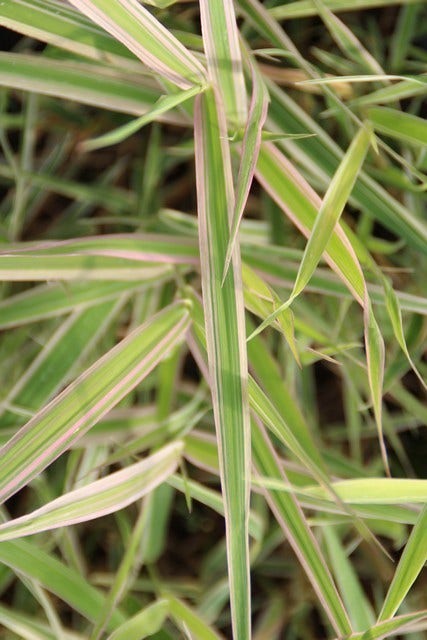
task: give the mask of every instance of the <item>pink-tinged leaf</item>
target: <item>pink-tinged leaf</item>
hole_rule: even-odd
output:
[[[218,441],[222,488],[224,500],[232,621],[234,637],[240,640],[250,640],[250,594],[248,532],[250,464],[250,436],[244,308],[242,290],[240,256],[237,245],[233,253],[230,267],[222,287],[221,283],[229,236],[229,230],[234,200],[229,146],[224,113],[219,105],[214,90],[210,89],[195,99],[195,150],[202,286],[209,370],[215,422]]]
[[[309,236],[318,212],[321,206],[321,199],[287,158],[272,143],[262,143],[256,173],[257,179],[297,228],[307,237]],[[355,251],[341,225],[337,224],[328,244],[325,254],[325,259],[333,270],[341,277],[359,304],[363,306],[365,297],[365,280]]]
[[[308,525],[303,512],[297,500],[292,493],[265,490],[265,497],[279,525],[283,530],[301,565],[304,569],[317,595],[332,626],[341,638],[347,636],[352,630],[349,619],[326,562],[315,538]],[[252,438],[253,444],[254,464],[258,473],[262,475],[288,482],[283,467],[276,454],[262,426],[257,420],[253,422]]]
[[[27,515],[17,518],[0,525],[0,541],[13,540],[28,535],[32,535],[39,532],[84,522],[107,515],[125,507],[141,498],[163,482],[175,471],[181,455],[183,447],[182,442],[175,442],[166,446],[147,458],[126,468],[111,474],[74,491],[69,492]]]
[[[247,102],[241,54],[239,43],[239,36],[233,2],[229,0],[199,0],[203,41],[206,57],[209,77],[216,89],[223,103],[229,126],[241,126],[245,123],[247,115]]]
[[[171,240],[170,236],[150,233],[138,234],[139,233],[127,234],[123,233],[63,240],[55,240],[22,242],[9,245],[7,249],[0,249],[0,255],[15,255],[29,253],[34,256],[78,254],[113,257],[142,262],[150,262],[172,264],[199,264],[197,243],[190,238],[182,237]]]
[[[71,384],[55,399],[41,410],[0,449],[0,502],[3,502],[27,484],[65,451],[81,438],[93,425],[131,391],[183,337],[189,325],[189,312],[186,303],[177,303],[163,310],[133,332],[107,353]]]
[[[152,70],[183,89],[189,88],[195,84],[205,84],[205,71],[194,55],[181,44],[148,10],[135,0],[69,0],[73,5],[113,36],[117,40],[121,42]]]

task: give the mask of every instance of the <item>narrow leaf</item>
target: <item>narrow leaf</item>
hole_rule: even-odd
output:
[[[378,621],[382,622],[394,616],[407,594],[410,588],[422,569],[427,560],[427,506],[425,506],[416,523],[406,544],[384,602]]]
[[[393,288],[388,279],[384,278],[383,282],[384,284],[386,308],[392,324],[394,335],[399,345],[406,357],[412,369],[423,387],[427,390],[427,384],[417,369],[409,353],[404,332],[402,319],[401,306],[398,298]]]
[[[206,55],[209,77],[221,97],[229,124],[233,126],[242,125],[246,120],[247,109],[246,100],[246,93],[239,42],[239,35],[233,3],[226,0],[218,0],[214,3],[207,0],[199,0],[200,14],[204,50]]]
[[[375,620],[373,612],[369,602],[362,588],[350,559],[347,556],[336,532],[334,528],[330,526],[326,526],[322,528],[322,532],[326,545],[332,569],[354,628],[357,630],[363,630],[373,625]]]
[[[232,175],[224,114],[218,109],[214,92],[210,90],[196,97],[195,114],[195,148],[202,286],[209,368],[215,421],[218,438],[222,488],[224,497],[231,608],[234,633],[240,640],[250,640],[250,606],[248,538],[250,447],[249,407],[247,393],[247,370],[243,300],[240,276],[240,255],[236,245],[228,274],[221,288],[221,281],[228,242],[233,202]]]
[[[313,274],[323,253],[327,248],[333,232],[352,190],[370,144],[371,134],[364,126],[359,131],[351,144],[331,182],[326,193],[310,234],[291,295],[288,300],[277,308],[256,330],[249,339],[264,329],[301,293]]]
[[[65,286],[61,283],[52,283],[40,285],[18,294],[9,297],[0,302],[0,329],[24,325],[39,320],[62,315],[74,310],[81,310],[108,300],[112,300],[127,292],[131,293],[144,288],[144,286],[134,282],[90,282],[82,283],[78,281],[72,281]]]
[[[382,393],[384,376],[385,356],[385,350],[384,341],[373,312],[372,305],[368,297],[365,302],[364,315],[364,333],[368,378],[375,419],[384,467],[388,475],[390,475],[387,453],[384,439],[382,421]]]
[[[394,109],[383,107],[372,107],[367,112],[368,117],[376,131],[384,134],[415,145],[427,146],[427,124],[426,120],[420,117]]]
[[[0,542],[0,562],[4,564],[18,574],[36,581],[43,587],[67,603],[75,610],[85,616],[88,620],[95,621],[101,614],[105,606],[106,599],[102,592],[91,585],[84,576],[67,566],[52,555],[46,552],[38,545],[34,545],[26,540]],[[125,618],[122,612],[117,609],[112,612],[109,628],[113,629],[123,622]]]
[[[137,329],[98,361],[67,388],[60,395],[37,414],[8,441],[0,450],[2,462],[0,470],[0,501],[4,501],[29,482],[60,455],[69,448],[143,379],[168,352],[171,347],[182,338],[189,324],[189,316],[187,308],[182,304],[176,304],[155,315],[144,325]]]
[[[350,640],[386,640],[399,631],[410,633],[411,631],[411,625],[427,618],[427,609],[413,613],[406,614],[391,619],[380,622],[370,628],[363,633],[350,636]]]
[[[279,524],[283,530],[315,590],[333,627],[341,637],[351,632],[350,622],[322,553],[309,527],[299,504],[293,494],[280,493],[273,491],[266,491],[266,498]],[[257,470],[262,475],[266,474],[286,482],[286,476],[268,439],[262,428],[254,424],[252,437],[253,441],[254,462]]]
[[[0,6],[0,24],[19,33],[85,57],[98,61],[108,61],[116,66],[126,68],[132,71],[141,70],[141,63],[130,53],[128,49],[76,10],[62,2],[49,3],[44,0],[4,0]]]
[[[29,55],[1,52],[0,57],[0,85],[47,95],[68,99],[102,108],[138,115],[146,113],[155,103],[159,96],[159,92],[143,80],[143,76],[139,76],[137,80],[131,79],[129,75],[109,68],[101,64],[57,61],[35,55]],[[173,121],[182,123],[185,119],[175,114]]]
[[[356,0],[352,2],[351,0],[323,0],[324,4],[332,11],[338,12],[341,11],[356,11],[364,9],[370,9],[378,7],[405,4],[412,4],[420,0]],[[283,20],[313,16],[318,14],[318,9],[312,0],[297,0],[287,4],[283,4],[271,9],[271,14],[278,20]]]
[[[204,84],[204,71],[202,66],[189,50],[182,45],[149,11],[135,0],[69,0],[73,5],[121,42],[150,68],[161,76],[169,80],[183,89],[189,88],[194,84]]]
[[[72,525],[98,518],[119,510],[138,500],[164,481],[175,471],[182,451],[183,445],[179,441],[166,446],[147,458],[126,468],[111,474],[101,479],[65,494],[31,513],[0,525],[0,542],[34,534],[39,532]]]
[[[268,91],[256,66],[256,62],[252,61],[251,67],[252,75],[252,94],[248,117],[243,138],[240,165],[236,188],[236,197],[231,226],[230,237],[224,266],[223,281],[227,274],[238,233],[240,223],[248,197],[253,178],[261,144],[263,128],[267,115],[269,98]]]
[[[174,108],[201,92],[203,88],[197,85],[173,95],[167,95],[161,96],[152,109],[139,118],[128,123],[106,134],[90,140],[85,141],[81,146],[82,151],[90,151],[119,143],[138,131],[144,126],[157,119],[161,115]]]
[[[188,630],[191,640],[223,640],[223,636],[205,622],[200,615],[181,600],[180,599],[170,596],[168,598],[171,616],[180,628]]]
[[[137,614],[131,617],[111,634],[107,640],[141,640],[158,632],[162,626],[169,612],[169,603],[167,599],[161,599],[148,606]]]
[[[122,308],[127,298],[123,296],[116,301],[109,301],[75,312],[60,325],[34,360],[28,367],[8,393],[0,410],[0,424],[4,426],[16,423],[16,416],[11,412],[4,413],[4,408],[11,405],[35,412],[54,395],[56,391],[68,383],[71,371],[86,355],[106,330],[112,320]]]

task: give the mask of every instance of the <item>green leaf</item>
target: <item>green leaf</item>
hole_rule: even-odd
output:
[[[188,636],[193,640],[223,640],[223,636],[206,623],[198,613],[182,601],[175,597],[165,595],[169,601],[170,612],[171,616],[180,628],[192,635]]]
[[[368,379],[371,397],[375,419],[384,466],[388,475],[390,475],[387,453],[384,440],[382,421],[382,395],[384,375],[385,357],[385,350],[384,341],[373,312],[372,305],[368,298],[365,300],[364,317],[364,331],[366,355]]]
[[[59,316],[75,310],[81,310],[98,304],[104,301],[116,299],[127,292],[133,292],[143,289],[146,285],[136,282],[87,282],[71,281],[65,286],[61,283],[52,283],[36,286],[22,293],[16,294],[6,298],[0,302],[0,329],[24,325],[43,319]]]
[[[394,109],[383,107],[373,107],[367,110],[367,115],[375,130],[385,135],[390,136],[411,144],[424,146],[427,145],[427,124],[426,120],[420,117]]]
[[[127,298],[122,295],[116,302],[112,301],[96,304],[88,309],[74,312],[69,318],[65,320],[9,392],[3,402],[3,408],[0,407],[0,424],[3,426],[16,423],[16,416],[11,411],[4,414],[4,409],[13,405],[26,410],[35,412],[46,402],[63,386],[68,382],[68,376],[77,363],[83,359],[122,308]]]
[[[4,0],[0,6],[0,24],[19,33],[64,49],[80,56],[84,56],[100,62],[104,61],[134,71],[141,71],[142,65],[124,46],[67,4],[42,0]]]
[[[407,594],[410,588],[422,569],[427,560],[427,506],[425,506],[416,523],[406,544],[401,557],[381,610],[378,621],[382,622],[394,616]]]
[[[53,556],[37,546],[26,541],[19,540],[0,543],[0,562],[9,567],[18,574],[35,580],[44,588],[54,594],[88,619],[94,621],[101,613],[105,605],[105,597],[101,591],[92,586],[84,576],[68,567]],[[122,612],[115,610],[112,614],[109,628],[113,629],[124,622],[125,618]]]
[[[236,198],[231,225],[230,238],[225,261],[223,279],[226,275],[237,238],[239,227],[251,186],[259,153],[264,125],[267,115],[269,96],[264,82],[256,66],[256,62],[252,61],[251,65],[252,75],[252,97],[244,133],[239,170],[236,188]]]
[[[161,599],[148,606],[137,614],[131,617],[111,634],[107,640],[142,640],[156,633],[162,626],[169,612],[170,605],[168,599]]]
[[[404,332],[402,319],[401,306],[397,295],[387,278],[384,278],[383,283],[384,283],[386,307],[392,324],[394,335],[399,345],[406,357],[412,369],[423,387],[427,390],[427,383],[426,383],[417,369],[411,357],[407,346]]]
[[[357,630],[363,630],[373,625],[375,618],[370,604],[362,588],[352,563],[345,552],[337,534],[332,526],[326,526],[322,528],[322,532],[326,545],[331,566],[348,612],[354,629]]]
[[[424,610],[413,613],[405,614],[395,618],[378,623],[363,633],[357,634],[350,636],[351,640],[385,640],[398,631],[407,632],[411,633],[411,624],[421,621],[427,617],[427,610]]]
[[[334,489],[344,502],[356,504],[389,504],[422,503],[427,501],[427,480],[370,477],[365,479],[356,479],[339,481],[332,483]],[[303,492],[308,495],[318,496],[324,499],[331,499],[326,490],[321,487],[304,487]]]
[[[167,95],[161,96],[152,109],[139,118],[128,123],[108,133],[93,139],[85,141],[81,146],[83,151],[90,151],[119,143],[135,133],[143,127],[153,121],[158,119],[159,116],[180,105],[205,89],[198,85],[172,95]]]
[[[273,491],[266,491],[266,498],[279,524],[283,530],[314,588],[333,627],[340,636],[349,634],[351,630],[350,622],[322,553],[309,527],[299,504],[293,494],[280,493]],[[286,476],[263,430],[254,424],[252,434],[254,461],[257,470],[260,474],[265,475],[286,481]]]
[[[335,12],[342,11],[355,11],[365,9],[370,9],[378,7],[405,4],[411,4],[420,0],[327,0],[322,0],[326,7]],[[296,18],[313,16],[317,14],[318,10],[315,4],[310,0],[299,0],[284,5],[280,5],[270,10],[272,15],[279,20],[284,20]]]
[[[311,277],[324,251],[328,249],[332,235],[352,190],[368,149],[371,139],[371,134],[367,129],[361,128],[351,144],[326,192],[319,211],[312,228],[311,233],[302,258],[295,283],[289,299],[275,310],[257,329],[249,338],[250,339],[266,327],[285,309],[290,305],[297,296],[301,293]],[[358,274],[357,264],[348,266],[347,274],[351,269],[351,279],[357,278]],[[345,259],[343,250],[340,256],[340,260]]]

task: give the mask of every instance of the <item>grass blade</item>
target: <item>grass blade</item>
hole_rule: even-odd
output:
[[[11,540],[60,527],[64,527],[98,518],[121,509],[138,500],[167,479],[175,470],[179,461],[183,446],[179,441],[162,448],[154,454],[141,461],[68,493],[67,493],[29,514],[9,521],[0,525],[0,542]]]
[[[377,622],[382,622],[390,618],[395,614],[427,560],[427,506],[425,506],[416,523],[407,542],[397,567],[391,584],[388,591]]]
[[[339,481],[332,483],[333,488],[344,502],[356,504],[389,504],[422,503],[427,501],[427,481],[419,479],[381,478],[380,477],[374,478],[370,477],[369,479],[356,479]],[[320,487],[304,487],[303,492],[308,495],[316,496],[329,500],[330,496],[326,490]]]
[[[418,2],[420,0],[353,0],[322,0],[326,7],[335,12],[348,11],[354,11],[392,5],[410,4]],[[280,5],[270,10],[271,14],[278,20],[287,20],[297,18],[315,16],[318,12],[316,5],[310,0],[298,0],[285,5]]]
[[[58,284],[39,285],[19,294],[11,296],[0,302],[0,329],[15,327],[35,322],[39,320],[59,316],[70,312],[87,308],[108,300],[118,298],[122,293],[138,291],[145,286],[137,283],[117,282],[92,282],[82,283],[78,281],[72,281],[66,285]]]
[[[159,116],[176,107],[193,97],[202,91],[203,87],[197,85],[173,95],[169,95],[161,96],[152,109],[141,117],[126,124],[108,133],[93,139],[85,141],[81,146],[82,151],[90,151],[119,143],[135,133],[143,127],[153,121],[158,119]]]
[[[128,296],[122,296],[116,302],[112,301],[105,302],[74,313],[62,323],[24,373],[8,393],[0,408],[0,425],[5,426],[16,423],[18,416],[9,408],[13,405],[27,411],[35,412],[68,382],[71,371],[86,355],[103,334],[122,308]]]
[[[159,96],[159,92],[143,82],[142,75],[139,82],[130,79],[128,75],[101,65],[78,62],[68,62],[52,60],[38,56],[1,52],[0,57],[0,85],[51,96],[59,97],[111,110],[137,115],[143,114],[152,108]],[[178,117],[176,122],[183,122],[183,117]]]
[[[309,239],[304,252],[294,286],[289,299],[275,310],[251,335],[249,339],[264,329],[285,309],[290,306],[293,301],[304,289],[315,270],[317,265],[328,245],[330,239],[352,190],[370,144],[371,134],[367,129],[361,128],[356,136],[343,159],[324,197],[318,214],[314,222]]]
[[[304,235],[308,236],[313,226],[321,204],[321,200],[299,173],[278,149],[266,142],[261,148],[256,173],[258,180],[267,192]],[[365,283],[361,269],[354,250],[342,228],[338,225],[329,241],[325,258],[330,265],[344,281],[357,301],[362,305],[364,300]]]
[[[385,640],[393,635],[394,636],[398,631],[410,633],[411,631],[411,625],[424,619],[427,618],[427,610],[424,610],[413,613],[407,614],[388,620],[378,623],[363,633],[350,636],[351,640]]]
[[[37,581],[41,586],[60,598],[88,619],[94,621],[102,612],[105,606],[105,598],[101,591],[92,586],[85,577],[61,562],[52,555],[44,551],[40,547],[26,541],[20,540],[0,543],[0,562],[9,567],[18,574]],[[109,628],[113,629],[124,622],[124,616],[118,609],[112,613]]]
[[[61,2],[51,2],[44,0],[4,0],[0,6],[0,24],[19,33],[85,57],[101,62],[106,62],[135,71],[142,68],[140,62],[136,60],[128,49],[73,8]]]
[[[287,495],[271,491],[266,491],[266,498],[281,527],[284,531],[298,558],[309,578],[315,590],[334,629],[342,636],[351,633],[351,628],[348,617],[322,554],[313,535],[308,526],[302,511],[297,501],[292,494]],[[271,445],[262,429],[254,426],[252,435],[253,441],[254,462],[258,472],[263,475],[267,472],[270,477],[280,478],[286,481],[286,477],[278,462]]]
[[[367,115],[375,130],[385,135],[416,145],[427,146],[427,123],[423,118],[394,109],[383,107],[372,107],[367,111]]]
[[[53,401],[31,419],[0,451],[2,462],[0,473],[0,501],[4,501],[29,482],[75,442],[144,378],[177,341],[181,340],[189,324],[189,316],[187,308],[182,303],[167,308],[131,334],[98,361],[74,382]]]
[[[248,532],[249,497],[250,443],[249,410],[247,395],[247,370],[242,286],[240,280],[240,256],[236,246],[228,273],[222,287],[221,283],[228,242],[233,202],[231,167],[224,119],[217,106],[214,94],[211,89],[196,98],[195,123],[196,167],[203,302],[205,311],[206,336],[214,413],[219,445],[221,476],[226,516],[226,527],[231,606],[234,635],[241,640],[250,640],[250,610]]]
[[[330,526],[326,526],[321,530],[326,544],[332,569],[354,628],[357,630],[363,630],[373,626],[375,620],[373,611],[358,579],[352,564],[345,552],[334,528]]]
[[[220,0],[213,2],[206,0],[201,0],[199,4],[204,49],[206,56],[209,75],[222,100],[229,126],[241,126],[246,120],[247,109],[246,100],[246,92],[239,41],[239,37],[233,3],[226,0]]]
[[[299,504],[292,494],[284,496],[276,492],[268,492],[267,499],[273,512],[284,531],[309,578],[334,628],[343,635],[351,631],[350,623],[322,554],[301,510]],[[253,423],[252,436],[252,444],[254,463],[259,473],[263,475],[268,471],[269,476],[282,480],[286,478],[265,432],[257,423]],[[250,378],[249,394],[253,410],[262,409],[263,417],[279,438],[283,439],[283,434],[288,435],[287,425],[282,430],[283,420],[276,410],[270,408],[268,399]],[[204,350],[204,335],[198,299],[191,296],[194,301],[192,309],[193,317],[193,328],[200,341],[200,348]],[[296,443],[294,449],[306,461],[310,456],[312,445],[307,455],[295,436],[291,433],[287,442],[291,446]],[[215,468],[215,449],[210,455],[209,468]],[[305,443],[308,436],[303,429],[299,439]],[[192,436],[193,454],[195,441]],[[309,463],[311,471],[314,465]],[[320,469],[320,476],[325,473]],[[274,423],[277,415],[277,425]],[[266,405],[267,411],[263,410]]]
[[[171,616],[180,628],[186,630],[192,640],[223,640],[223,636],[221,635],[210,626],[192,609],[182,601],[174,597],[169,597],[165,594],[169,602],[170,612]]]
[[[427,384],[417,369],[410,355],[407,345],[404,332],[402,319],[401,306],[397,295],[389,281],[385,277],[384,282],[385,297],[386,307],[392,324],[394,335],[399,345],[407,359],[412,369],[422,386],[427,390]]]
[[[169,602],[165,599],[161,599],[146,607],[142,611],[131,617],[111,634],[107,640],[142,640],[147,637],[156,634],[162,626],[169,612]]]
[[[373,312],[372,305],[368,297],[365,302],[364,315],[364,332],[368,379],[375,419],[384,467],[388,475],[390,475],[387,453],[383,435],[382,416],[382,393],[384,377],[385,353],[385,348],[384,341]]]
[[[223,279],[224,280],[228,270],[238,233],[240,223],[249,193],[253,178],[261,144],[263,126],[266,120],[269,100],[268,92],[254,60],[251,65],[252,75],[252,95],[247,122],[244,133],[239,171],[236,188],[236,198],[231,225],[230,238],[225,261]]]
[[[185,48],[147,9],[135,0],[69,0],[73,5],[121,42],[149,67],[161,76],[185,90],[195,84],[205,85],[205,74],[202,66],[190,51]]]

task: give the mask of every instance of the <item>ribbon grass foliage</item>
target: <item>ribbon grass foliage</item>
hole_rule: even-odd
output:
[[[217,432],[223,491],[226,513],[226,523],[231,601],[235,637],[250,638],[250,600],[248,530],[250,451],[249,413],[247,382],[246,340],[239,254],[236,247],[232,258],[233,262],[223,282],[224,262],[228,245],[232,207],[234,201],[230,159],[226,137],[225,119],[213,90],[209,90],[196,102],[195,121],[195,145],[200,237],[201,272],[212,397]]]
[[[370,640],[393,637],[421,640],[427,631],[426,578],[426,359],[427,316],[426,131],[424,104],[427,91],[425,41],[427,3],[422,0],[308,0],[266,3],[255,0],[2,0],[0,15],[6,45],[0,55],[0,498],[0,638],[207,640]]]

